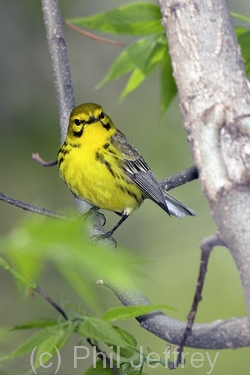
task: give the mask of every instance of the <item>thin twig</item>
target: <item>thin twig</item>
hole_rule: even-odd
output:
[[[168,191],[173,189],[186,183],[194,180],[199,178],[198,170],[197,167],[193,166],[180,172],[167,178],[160,180],[159,183],[162,188]]]
[[[97,41],[108,44],[116,45],[117,46],[125,46],[126,44],[122,42],[116,41],[98,36],[84,30],[70,23],[69,23],[65,20],[63,20],[64,24],[68,27],[72,29],[74,31],[84,36],[94,40]]]
[[[34,213],[41,215],[50,217],[56,219],[60,219],[67,220],[71,218],[67,215],[55,212],[47,209],[34,206],[16,199],[10,197],[0,192],[0,200],[15,206]]]
[[[199,303],[202,299],[202,292],[205,280],[206,273],[210,255],[212,251],[215,246],[225,246],[222,242],[217,233],[214,235],[204,239],[201,244],[200,247],[202,251],[201,256],[200,267],[198,279],[196,286],[196,289],[191,309],[188,315],[187,325],[180,343],[177,364],[182,364],[182,355],[186,341],[191,334],[194,322],[197,312]]]
[[[48,162],[44,161],[40,156],[39,153],[32,153],[32,159],[39,163],[41,165],[47,167],[53,166],[57,165],[57,160],[53,160]]]
[[[67,316],[63,309],[54,302],[39,286],[36,286],[36,288],[34,290],[39,294],[55,308],[64,318],[66,320],[68,320]]]

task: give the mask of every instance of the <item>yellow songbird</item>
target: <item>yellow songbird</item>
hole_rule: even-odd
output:
[[[124,134],[115,127],[109,116],[105,113],[100,105],[92,103],[85,103],[77,107],[71,112],[66,140],[60,147],[57,160],[61,176],[73,193],[89,202],[95,207],[115,212],[122,217],[117,224],[107,235],[112,236],[114,232],[133,211],[140,206],[144,199],[148,198],[152,200],[170,215],[181,217],[195,214],[192,210],[171,196],[160,187],[153,173],[139,152],[129,141]]]

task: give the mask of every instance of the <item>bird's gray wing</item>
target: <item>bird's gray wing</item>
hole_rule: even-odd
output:
[[[175,198],[169,194],[159,186],[158,182],[150,168],[144,159],[135,147],[131,144],[123,133],[118,130],[117,129],[117,133],[112,137],[112,142],[117,149],[122,153],[123,158],[122,163],[122,167],[127,176],[151,199],[168,213],[181,218],[186,215],[195,216],[194,211]]]
[[[117,133],[112,137],[112,142],[115,147],[122,153],[123,158],[121,162],[123,170],[126,174],[142,191],[146,196],[152,200],[162,208],[169,214],[169,210],[165,200],[164,195],[153,173],[143,158],[138,151],[128,140],[123,133],[118,130],[117,129]]]

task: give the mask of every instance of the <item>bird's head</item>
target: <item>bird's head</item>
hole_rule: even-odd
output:
[[[99,134],[104,133],[108,136],[107,132],[111,134],[108,135],[112,136],[115,132],[115,128],[113,123],[109,116],[104,113],[103,109],[100,105],[93,103],[84,103],[74,108],[70,115],[68,130],[68,137],[80,138],[85,131],[86,128],[90,126],[92,131],[98,132]]]

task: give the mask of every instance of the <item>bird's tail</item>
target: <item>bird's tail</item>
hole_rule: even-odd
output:
[[[168,207],[170,214],[180,218],[182,218],[186,215],[195,216],[195,212],[191,209],[169,194],[164,191],[163,190],[164,197]]]

